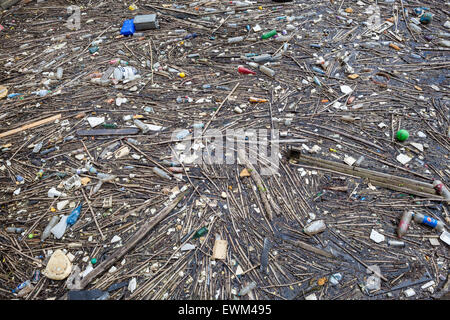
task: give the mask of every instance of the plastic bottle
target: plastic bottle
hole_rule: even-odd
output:
[[[34,153],[40,153],[38,152],[42,149],[43,145],[43,142],[42,141],[40,142],[34,146],[33,150],[31,151]]]
[[[91,163],[87,163],[85,164],[85,168],[89,173],[93,174],[97,174],[97,169],[90,164]]]
[[[107,174],[99,172],[98,171],[97,176],[100,180],[100,181],[105,182],[109,182],[115,179],[116,177],[115,175]]]
[[[176,167],[180,165],[180,163],[179,162],[164,160],[163,159],[162,164],[167,166]]]
[[[67,225],[67,220],[68,216],[64,215],[63,215],[60,220],[50,231],[57,239],[61,239],[65,232]]]
[[[81,213],[82,205],[80,204],[79,206],[74,209],[68,217],[66,223],[70,226],[74,225],[78,219]]]
[[[44,230],[41,235],[41,241],[43,241],[47,238],[49,237],[51,230],[58,222],[59,218],[58,216],[53,216],[50,221],[46,228]]]
[[[438,194],[442,195],[446,200],[450,200],[450,193],[448,189],[446,187],[441,181],[437,180],[436,179],[433,183],[433,186],[435,190],[436,190]]]
[[[238,292],[238,296],[244,296],[246,295],[255,288],[256,288],[257,285],[256,282],[251,282],[250,284],[241,289],[239,293]]]
[[[261,39],[267,39],[272,37],[277,34],[277,32],[274,28],[274,30],[272,30],[266,33],[261,36]]]
[[[397,234],[400,239],[406,233],[408,229],[413,216],[413,212],[411,211],[407,211],[406,213],[405,211],[401,219],[397,230]]]
[[[94,187],[91,192],[91,195],[95,194],[100,189],[103,184],[104,183],[100,180]]]
[[[228,43],[235,43],[240,42],[244,40],[244,37],[243,36],[239,36],[239,37],[228,38]]]
[[[6,230],[6,232],[11,233],[20,233],[24,231],[24,229],[23,228],[13,227],[7,227]]]
[[[41,90],[33,92],[35,94],[41,96],[39,97],[43,97],[45,96],[52,91],[46,90]]]
[[[443,222],[441,221],[439,221],[429,216],[424,215],[419,213],[414,213],[414,220],[415,222],[427,225],[437,230],[437,231],[441,232],[443,231],[445,226]]]
[[[62,196],[64,197],[68,195],[59,191],[53,187],[48,191],[48,196],[49,198],[53,198]]]
[[[161,169],[157,167],[154,167],[153,170],[154,173],[160,177],[163,178],[170,180],[172,179],[166,172]]]
[[[363,162],[365,158],[364,156],[360,156],[357,161],[356,161],[354,165],[356,166],[360,166],[362,162],[362,160]]]
[[[256,75],[256,72],[253,71],[242,66],[238,66],[238,72],[242,74],[249,74]]]
[[[134,119],[133,121],[134,123],[144,134],[148,132],[149,131],[149,127],[145,124],[139,120],[138,119]]]
[[[192,238],[192,239],[196,239],[201,237],[205,235],[208,231],[209,230],[205,227],[203,227],[196,232],[195,233]]]
[[[28,280],[20,284],[14,289],[13,288],[12,293],[16,293],[24,289],[24,288],[29,287],[32,285],[30,280]]]
[[[263,54],[261,55],[255,56],[251,58],[254,62],[261,63],[267,62],[269,61],[273,61],[273,59],[271,55],[269,54]]]
[[[410,29],[418,33],[422,32],[422,29],[418,26],[413,23],[409,23],[409,25]]]
[[[57,146],[41,151],[40,153],[41,155],[45,155],[55,151],[58,151],[59,149],[59,147]]]
[[[273,77],[275,75],[275,71],[263,65],[259,67],[260,71],[268,76]]]
[[[140,145],[140,142],[138,140],[131,138],[127,138],[126,140],[130,143],[134,145]]]
[[[57,79],[62,79],[63,73],[63,69],[62,67],[58,67],[57,70],[57,71],[56,75]]]
[[[389,240],[388,242],[389,246],[396,247],[404,247],[405,245],[406,244],[402,241],[393,240]]]
[[[325,222],[322,220],[316,220],[318,221],[313,221],[313,222],[304,227],[303,231],[307,234],[310,235],[314,235],[324,231],[326,228]]]
[[[312,70],[321,74],[324,75],[325,73],[323,70],[317,67],[313,66],[312,69]]]
[[[181,140],[185,138],[185,137],[189,135],[190,131],[189,133],[189,130],[185,129],[183,130],[182,130],[176,134],[176,139]]]
[[[34,270],[33,275],[32,273],[32,278],[31,283],[36,284],[40,280],[41,276],[41,274],[39,270]]]
[[[119,66],[115,68],[113,74],[114,79],[121,81],[128,80],[133,80],[138,73],[137,69],[134,67],[130,66],[122,67],[124,66]]]

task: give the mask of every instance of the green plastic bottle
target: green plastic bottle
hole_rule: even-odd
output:
[[[109,129],[113,129],[117,128],[117,125],[115,124],[106,123],[102,124],[103,127]]]
[[[266,33],[261,36],[261,39],[267,39],[272,37],[277,34],[277,32],[274,28],[274,30],[269,31],[271,32]]]
[[[208,231],[209,230],[205,227],[203,227],[200,229],[194,234],[193,239],[196,239],[201,237],[205,235]]]

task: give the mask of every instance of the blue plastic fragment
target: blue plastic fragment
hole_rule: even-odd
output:
[[[132,19],[128,20],[125,20],[121,29],[120,34],[126,36],[133,35],[135,32],[134,20]]]

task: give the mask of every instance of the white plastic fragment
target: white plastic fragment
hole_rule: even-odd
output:
[[[370,236],[370,239],[377,243],[383,242],[385,240],[385,236],[376,231],[377,230],[372,229]]]
[[[404,291],[404,295],[407,297],[411,297],[415,295],[417,293],[411,288],[408,289]]]
[[[439,239],[433,238],[429,238],[429,241],[432,246],[439,246],[440,244],[441,243],[437,240]]]
[[[241,266],[239,264],[238,266],[235,273],[236,275],[237,276],[242,275],[244,272]]]
[[[88,117],[87,120],[90,126],[93,128],[105,122],[105,117]]]
[[[353,92],[353,89],[349,86],[345,85],[341,85],[340,88],[342,93],[345,94],[349,94]]]
[[[115,243],[121,241],[121,237],[120,237],[116,235],[111,239],[111,243]]]
[[[422,288],[423,290],[428,288],[434,285],[435,283],[435,281],[433,280],[430,281],[421,286],[421,290]]]
[[[132,293],[133,293],[137,286],[137,282],[136,278],[132,278],[129,283],[128,286],[128,290]]]
[[[397,161],[398,161],[404,165],[411,161],[413,159],[408,156],[404,154],[400,154],[396,157]]]
[[[189,243],[187,243],[183,245],[180,249],[182,251],[188,251],[192,250],[196,248],[196,246]]]
[[[448,231],[444,230],[440,236],[440,239],[448,245],[450,245],[450,233]]]
[[[305,297],[305,300],[318,300],[315,294],[316,293],[313,293]]]
[[[413,142],[410,142],[411,145],[417,149],[422,152],[424,151],[424,148],[422,144]]]
[[[57,210],[59,211],[63,210],[65,206],[69,203],[69,200],[65,200],[58,202],[56,206],[57,206]]]
[[[352,157],[348,156],[347,155],[344,159],[344,161],[347,165],[352,166],[356,161],[356,159]]]

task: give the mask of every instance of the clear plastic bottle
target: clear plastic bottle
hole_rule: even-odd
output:
[[[268,76],[273,77],[275,75],[275,71],[263,65],[261,66],[260,67],[260,71]]]
[[[166,172],[161,169],[157,167],[154,167],[153,170],[154,173],[160,177],[166,179],[170,180],[172,179]]]
[[[58,79],[62,79],[63,73],[63,69],[62,67],[58,67],[57,69],[56,78]]]
[[[39,153],[43,146],[43,141],[40,142],[34,146],[33,150],[31,151],[34,153]]]
[[[149,127],[145,124],[139,120],[138,119],[134,119],[133,121],[134,123],[144,134],[148,132],[149,131]]]
[[[49,224],[48,224],[44,230],[41,235],[41,241],[43,241],[50,236],[51,230],[58,222],[59,218],[58,216],[53,216],[50,220]]]
[[[239,36],[239,37],[228,38],[228,43],[235,43],[240,42],[244,40],[244,37],[243,36]]]
[[[7,227],[6,230],[6,232],[11,233],[20,233],[24,231],[24,229],[23,228],[11,227]]]

